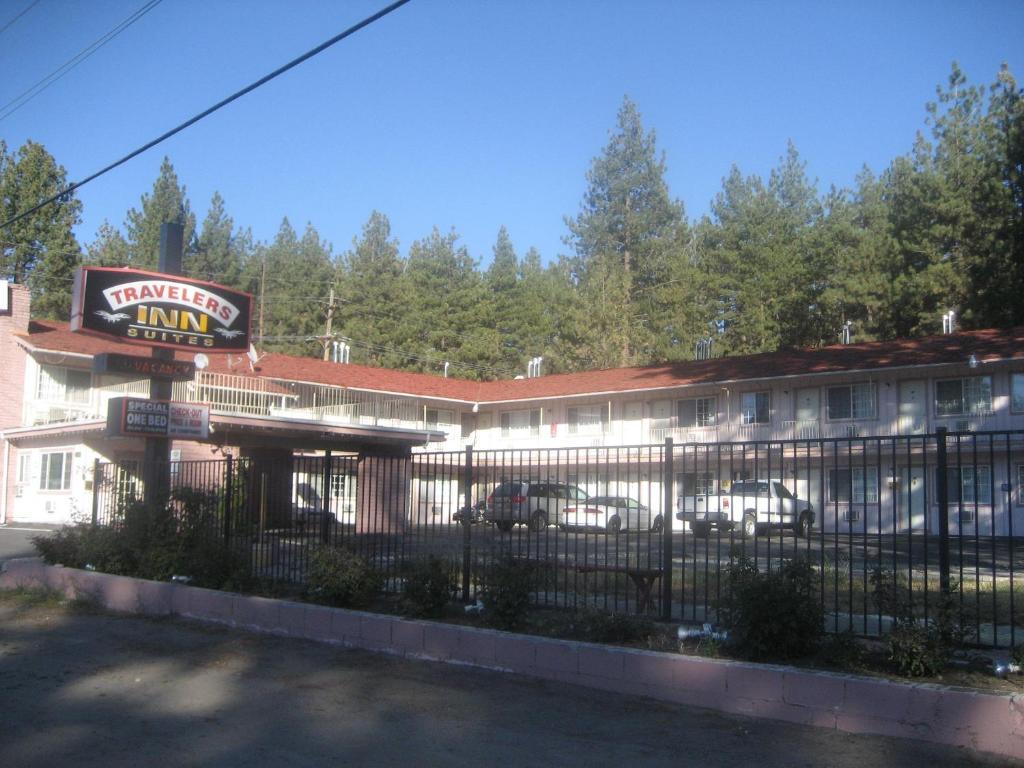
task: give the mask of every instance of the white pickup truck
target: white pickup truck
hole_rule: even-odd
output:
[[[678,496],[676,518],[689,523],[694,534],[699,537],[706,537],[712,525],[726,530],[738,529],[746,536],[752,536],[771,527],[792,528],[801,537],[808,536],[815,520],[815,514],[812,506],[808,501],[797,498],[778,479],[734,481],[728,490],[716,494],[698,495],[691,494]]]

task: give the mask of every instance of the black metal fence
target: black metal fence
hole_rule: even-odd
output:
[[[874,595],[881,583],[900,598],[902,611],[922,620],[934,618],[940,605],[949,601],[976,644],[995,648],[1015,645],[1022,630],[1019,561],[1024,554],[1024,431],[946,434],[698,444],[473,451],[417,454],[410,458],[310,456],[272,465],[244,459],[171,463],[169,487],[204,493],[214,501],[209,533],[246,552],[255,576],[276,581],[304,583],[311,553],[319,546],[348,545],[384,572],[387,591],[401,591],[404,565],[429,555],[445,558],[459,571],[462,599],[475,599],[495,558],[507,556],[534,562],[540,575],[533,600],[541,606],[647,613],[669,621],[715,622],[717,605],[728,596],[730,566],[744,559],[769,572],[793,558],[807,558],[820,574],[820,597],[830,629],[870,636],[885,634],[895,616]],[[92,515],[98,524],[117,524],[127,502],[142,495],[139,464],[99,465]]]

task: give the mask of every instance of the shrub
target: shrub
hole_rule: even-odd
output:
[[[485,615],[490,623],[497,628],[509,630],[515,629],[523,623],[528,613],[530,596],[533,591],[537,576],[535,566],[528,562],[508,555],[493,562],[487,572],[483,596],[485,607]]]
[[[1024,667],[1024,644],[1018,644],[1012,649],[1011,658],[1014,664]]]
[[[406,571],[403,599],[404,609],[411,615],[425,618],[442,616],[445,608],[451,600],[457,587],[456,573],[451,563],[431,555],[427,559],[414,562]]]
[[[310,555],[308,579],[309,594],[318,601],[341,607],[364,607],[372,601],[382,587],[382,578],[379,572],[364,558],[357,553],[345,547],[324,547],[316,548]]]
[[[32,538],[33,546],[47,564],[59,564],[75,568],[83,568],[87,565],[104,572],[122,575],[134,575],[139,569],[139,553],[126,539],[122,533],[115,529],[91,526],[87,523],[62,527],[48,536],[37,536]]]
[[[852,632],[848,630],[844,632],[826,635],[821,641],[818,658],[821,662],[830,666],[846,670],[855,669],[864,663],[867,655],[864,647]]]
[[[719,603],[719,615],[731,632],[730,643],[736,653],[752,660],[789,659],[808,655],[816,649],[823,634],[824,612],[817,598],[818,576],[811,564],[800,559],[785,562],[779,570],[763,574],[748,560],[742,559],[727,568],[728,586],[725,599]]]
[[[903,582],[896,580],[890,572],[876,569],[871,576],[873,596],[878,612],[893,617],[893,627],[887,638],[888,656],[898,674],[909,677],[933,676],[941,673],[947,665],[954,650],[963,645],[970,633],[970,622],[962,621],[956,598],[959,591],[959,583],[951,582],[949,595],[940,595],[933,615],[927,620],[919,620],[914,616],[910,601],[910,591]]]

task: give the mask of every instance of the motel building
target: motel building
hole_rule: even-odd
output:
[[[792,493],[815,504],[819,531],[935,532],[939,521],[935,433],[946,429],[950,533],[995,536],[1020,535],[1024,524],[1024,328],[951,332],[918,339],[851,344],[649,366],[478,382],[279,354],[210,353],[191,378],[172,382],[172,401],[208,406],[209,434],[202,439],[174,439],[169,447],[172,464],[243,457],[258,465],[290,468],[284,496],[316,482],[315,472],[303,475],[301,457],[332,455],[348,462],[343,480],[330,482],[337,513],[360,527],[360,499],[383,498],[396,527],[423,522],[446,525],[464,502],[463,455],[473,456],[472,500],[483,500],[502,479],[553,480],[576,485],[587,493],[632,495],[661,515],[669,498],[726,492],[735,479],[779,478]],[[96,356],[150,354],[136,343],[73,332],[67,322],[31,321],[28,288],[0,281],[0,451],[0,523],[61,523],[89,519],[96,462],[118,465],[118,484],[133,493],[139,489],[144,439],[108,433],[108,406],[113,398],[148,398],[150,379],[123,373],[94,373]],[[173,352],[175,360],[192,362],[202,345]],[[380,473],[380,464],[406,461],[403,471]],[[669,439],[674,461],[664,462]],[[189,331],[207,330],[195,319]],[[666,495],[666,476],[675,486]]]

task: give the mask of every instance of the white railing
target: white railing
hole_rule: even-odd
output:
[[[792,420],[783,422],[783,429],[787,438],[800,440],[817,439],[821,436],[821,426],[819,420],[815,419],[808,419],[806,420]]]

